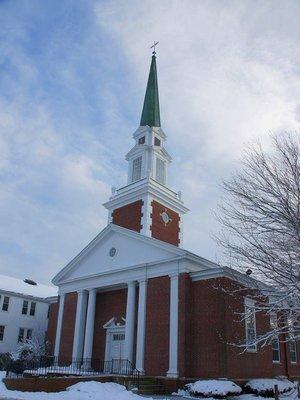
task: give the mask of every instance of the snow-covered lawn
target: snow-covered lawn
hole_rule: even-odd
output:
[[[6,373],[0,372],[0,399],[5,398],[21,400],[142,400],[142,397],[126,390],[124,386],[112,382],[106,383],[102,383],[94,381],[84,382],[80,382],[71,386],[65,391],[56,393],[34,392],[27,392],[13,391],[6,389],[6,388],[2,380],[5,376]]]

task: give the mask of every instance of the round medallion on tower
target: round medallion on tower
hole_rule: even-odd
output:
[[[165,225],[166,225],[170,222],[172,221],[166,210],[164,211],[160,214],[160,215]]]

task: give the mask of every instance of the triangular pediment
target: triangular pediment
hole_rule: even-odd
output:
[[[58,285],[63,282],[112,272],[135,267],[143,266],[147,263],[156,263],[182,255],[184,251],[175,246],[163,242],[156,239],[150,238],[136,232],[120,227],[116,225],[110,224],[101,232],[96,237],[91,243],[87,246],[64,268],[57,274],[53,280],[54,284]]]

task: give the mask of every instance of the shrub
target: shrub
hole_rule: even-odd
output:
[[[237,395],[241,393],[242,389],[237,385],[233,382],[228,380],[223,380],[201,380],[185,385],[184,389],[190,396],[199,397],[205,397],[224,398],[231,395]]]
[[[284,378],[264,379],[253,379],[247,382],[244,387],[246,392],[251,393],[265,397],[274,397],[274,388],[276,384],[278,387],[279,395],[291,391],[295,387],[294,383],[283,377]]]

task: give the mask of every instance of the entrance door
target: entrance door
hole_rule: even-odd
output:
[[[114,333],[112,334],[111,351],[111,359],[114,360],[119,360],[124,359],[124,351],[125,337],[125,333]]]
[[[113,333],[111,339],[111,363],[112,363],[111,367],[112,373],[121,373],[124,367],[124,363],[125,337],[125,333]]]

